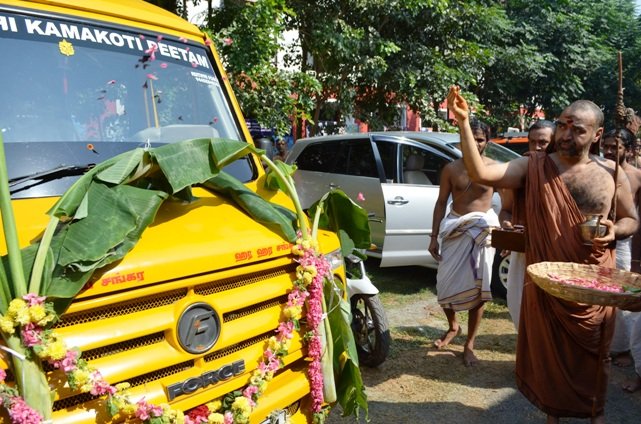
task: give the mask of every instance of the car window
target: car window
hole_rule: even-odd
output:
[[[301,152],[295,162],[298,168],[299,169],[308,171],[325,172],[334,173],[335,166],[338,162],[336,159],[336,153],[339,149],[339,140],[333,140],[327,142],[310,144]]]
[[[380,140],[375,140],[376,144],[383,166],[385,174],[385,179],[389,182],[399,183],[399,179],[396,173],[397,167],[397,157],[396,152],[397,143],[382,140],[378,139]]]
[[[488,142],[484,150],[483,155],[499,162],[507,162],[514,159],[521,157],[518,153],[514,151],[493,142]],[[450,144],[460,150],[461,147],[459,142],[455,143]]]
[[[503,144],[503,146],[517,153],[522,155],[529,150],[529,144],[527,143],[505,143],[507,144]]]
[[[499,162],[507,162],[520,156],[519,154],[509,149],[497,144],[491,142],[487,142],[484,152],[484,155]],[[526,146],[527,149],[527,143]]]
[[[374,177],[378,178],[378,173],[376,167],[376,163],[371,144],[369,139],[357,139],[355,140],[341,140],[340,147],[332,159],[335,163],[333,172],[343,174],[357,176]]]
[[[440,185],[440,176],[442,168],[452,160],[427,150],[410,145],[402,145],[403,173],[405,182],[410,183],[414,181],[418,181],[416,172],[419,171],[423,173],[428,181],[420,184]],[[410,176],[414,173],[414,177]],[[407,181],[410,177],[411,180]]]

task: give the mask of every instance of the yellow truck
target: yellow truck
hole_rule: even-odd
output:
[[[81,175],[111,158],[136,148],[146,149],[190,139],[222,139],[252,142],[218,57],[208,38],[196,27],[170,13],[139,0],[53,0],[31,1],[0,0],[0,130],[4,139],[11,201],[22,248],[40,237],[49,220],[46,213]],[[185,412],[246,386],[265,349],[265,344],[278,328],[296,270],[291,241],[258,222],[226,198],[199,187],[167,200],[160,206],[155,218],[124,258],[99,268],[72,301],[54,328],[69,345],[80,349],[84,358],[111,384],[129,382],[131,397],[156,404],[167,403],[173,408]],[[251,414],[250,423],[310,422],[310,387],[304,343],[296,332],[280,368]],[[48,369],[49,384],[56,388],[53,423],[111,422],[100,396],[76,393],[57,378],[53,369]],[[292,209],[291,200],[282,193],[264,189],[265,173],[258,157],[250,153],[231,162],[224,169],[258,196]],[[342,284],[345,279],[339,242],[334,232],[319,232],[320,250],[329,258],[335,278]],[[100,243],[113,222],[102,222],[96,236],[87,240],[87,244]],[[3,350],[4,369],[9,368],[10,354]]]

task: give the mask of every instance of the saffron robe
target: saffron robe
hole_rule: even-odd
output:
[[[451,211],[441,222],[439,229],[439,235],[442,259],[437,270],[437,291],[438,301],[441,306],[456,311],[470,310],[484,302],[492,299],[490,289],[492,268],[495,250],[490,243],[490,228],[499,226],[498,215],[491,209],[486,212],[471,212],[461,216]]]
[[[518,389],[536,406],[547,414],[559,417],[573,417],[586,418],[601,415],[604,410],[610,365],[608,355],[615,322],[614,308],[574,303],[556,298],[543,291],[526,274],[521,310],[517,344],[516,373]],[[601,254],[593,253],[591,246],[584,245],[577,226],[584,218],[577,205],[563,182],[553,161],[543,153],[530,156],[526,181],[526,228],[530,229],[526,243],[526,264],[548,261],[586,263],[614,267],[614,252],[610,248]]]

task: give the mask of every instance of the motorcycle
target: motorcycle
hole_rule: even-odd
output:
[[[364,264],[361,258],[352,254],[345,258],[347,281],[347,291],[351,306],[352,320],[351,325],[356,344],[360,364],[370,367],[376,367],[383,363],[388,356],[391,338],[387,318],[382,304],[378,295],[379,291],[374,285],[366,273]]]

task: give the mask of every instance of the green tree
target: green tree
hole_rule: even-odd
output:
[[[323,95],[317,99],[316,117],[329,96],[336,99],[335,108],[338,116],[352,115],[369,124],[374,130],[393,123],[398,115],[398,108],[407,106],[438,122],[436,111],[451,84],[470,85],[476,83],[483,70],[492,58],[490,42],[501,35],[501,25],[506,19],[501,7],[493,1],[407,0],[392,2],[381,0],[329,0],[316,3],[313,8],[306,1],[289,1],[296,13],[290,24],[300,35],[303,57],[312,57],[311,63],[303,62],[304,66],[310,66],[323,85]]]
[[[211,32],[221,56],[244,114],[247,118],[255,118],[262,126],[273,128],[277,134],[282,135],[289,133],[292,119],[311,119],[313,100],[320,90],[320,85],[316,79],[302,72],[285,71],[277,67],[276,59],[280,46],[279,42],[285,30],[285,19],[293,13],[288,7],[285,0],[261,0],[254,2],[247,2],[235,0],[225,0],[220,7],[212,12],[207,27]]]
[[[591,99],[604,108],[607,114],[613,109],[617,83],[616,50],[622,49],[626,58],[638,57],[639,24],[634,17],[633,0],[506,0],[505,10],[511,22],[505,38],[496,45],[494,62],[484,71],[484,76],[475,90],[495,120],[497,127],[519,126],[517,112],[522,104],[531,114],[536,106],[542,106],[548,117],[554,117],[572,101],[581,98]],[[638,62],[631,59],[625,73],[633,73]],[[626,93],[638,92],[636,87]]]

